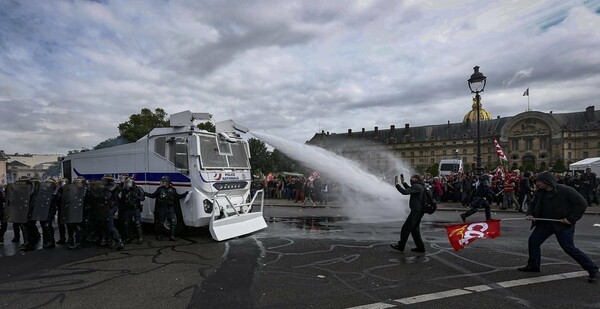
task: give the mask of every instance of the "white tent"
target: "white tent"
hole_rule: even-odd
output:
[[[595,157],[591,158],[587,158],[569,165],[569,170],[574,171],[579,171],[583,172],[587,167],[591,168],[592,172],[596,173],[596,175],[600,175],[600,157]]]

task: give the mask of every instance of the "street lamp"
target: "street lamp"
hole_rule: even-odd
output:
[[[486,84],[486,76],[483,75],[483,73],[479,72],[479,66],[474,66],[474,72],[468,80],[468,85],[471,93],[475,93],[476,104],[477,120],[477,147],[476,170],[476,174],[479,176],[483,174],[483,169],[482,165],[481,152],[480,127],[480,102],[481,98],[479,94],[481,92],[483,92]]]

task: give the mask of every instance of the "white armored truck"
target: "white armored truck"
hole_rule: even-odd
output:
[[[215,240],[220,241],[255,232],[267,227],[263,215],[264,195],[262,190],[256,192],[254,196],[250,197],[251,179],[249,144],[237,132],[247,133],[248,129],[230,120],[215,123],[216,133],[200,130],[195,126],[194,121],[206,122],[212,120],[212,115],[207,113],[195,113],[186,111],[170,115],[170,127],[154,129],[148,134],[136,142],[103,149],[73,153],[68,155],[62,159],[62,176],[71,180],[79,176],[91,181],[99,180],[106,174],[110,174],[116,179],[123,175],[133,178],[144,191],[153,193],[160,184],[162,176],[169,176],[172,183],[179,193],[190,191],[185,199],[181,200],[180,210],[176,208],[177,218],[177,227],[189,226],[194,227],[209,226],[210,233]],[[145,199],[141,216],[143,222],[151,223],[154,219],[154,199]],[[260,200],[260,207],[253,206],[258,196]]]

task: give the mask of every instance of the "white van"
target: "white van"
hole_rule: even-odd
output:
[[[461,159],[442,159],[439,164],[438,171],[438,175],[443,176],[448,176],[452,174],[461,173],[463,172],[463,163]]]

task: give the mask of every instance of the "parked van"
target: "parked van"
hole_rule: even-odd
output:
[[[461,173],[463,172],[463,163],[461,159],[442,159],[439,164],[438,171],[438,175],[443,176],[448,176],[452,174]]]

